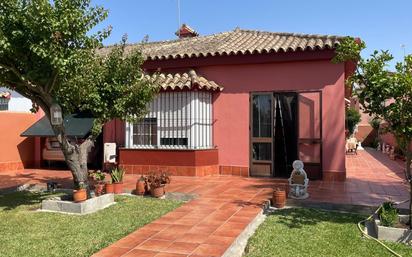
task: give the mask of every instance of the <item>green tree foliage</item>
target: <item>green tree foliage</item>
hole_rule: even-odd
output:
[[[361,116],[357,110],[353,108],[350,108],[346,110],[345,121],[346,124],[350,134],[351,135],[353,134],[356,126],[361,120]]]
[[[347,84],[354,87],[354,91],[363,107],[365,112],[378,119],[383,120],[386,124],[385,128],[386,132],[391,132],[395,137],[399,147],[406,157],[405,176],[412,189],[412,185],[411,163],[412,153],[410,147],[412,140],[412,55],[405,56],[404,61],[396,64],[396,72],[391,72],[387,70],[388,64],[393,58],[391,54],[387,51],[376,51],[367,59],[362,58],[360,54],[362,50],[366,47],[365,43],[356,41],[349,37],[342,40],[336,51],[336,56],[333,62],[343,62],[348,61],[355,62],[357,67],[353,75],[348,78]],[[411,214],[412,212],[412,203],[410,203]],[[411,190],[411,201],[412,199],[412,190]]]
[[[50,106],[54,103],[61,105],[65,114],[84,112],[92,114],[96,120],[91,137],[83,143],[74,144],[69,141],[62,125],[53,127],[61,145],[67,164],[71,168],[76,183],[87,181],[87,165],[83,160],[89,151],[95,136],[100,133],[103,124],[114,118],[120,118],[126,120],[135,120],[141,117],[146,111],[146,105],[153,97],[157,91],[156,87],[143,80],[141,66],[143,59],[140,53],[136,50],[125,55],[126,38],[123,38],[120,44],[115,46],[105,56],[99,53],[102,46],[102,41],[110,35],[110,28],[92,34],[90,30],[105,19],[109,13],[103,8],[98,6],[91,6],[90,0],[1,0],[0,5],[0,84],[23,95],[33,101],[33,112],[41,108],[50,119]]]

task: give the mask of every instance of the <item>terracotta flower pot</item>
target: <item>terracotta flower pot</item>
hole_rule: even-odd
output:
[[[123,182],[118,182],[120,183],[113,183],[114,187],[114,192],[115,194],[119,194],[123,193]]]
[[[104,188],[105,187],[104,184],[97,184],[95,185],[95,189],[94,191],[96,196],[99,196],[103,194]]]
[[[85,189],[81,189],[77,190],[73,190],[73,198],[74,202],[81,202],[87,200],[87,190]]]
[[[136,184],[136,194],[139,195],[144,195],[146,190],[146,185],[145,181],[139,180],[138,180]]]
[[[286,202],[286,190],[282,189],[275,189],[273,193],[273,205],[277,208],[283,208],[285,206]]]
[[[151,191],[151,195],[154,197],[158,198],[162,197],[165,193],[164,187],[166,186],[164,185],[159,186],[161,187],[153,187],[153,185],[150,189]]]
[[[114,193],[114,184],[106,184],[105,186],[105,190],[107,194],[112,193]]]

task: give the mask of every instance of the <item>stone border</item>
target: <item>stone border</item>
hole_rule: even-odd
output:
[[[41,204],[41,209],[38,211],[47,212],[53,212],[65,214],[84,215],[94,213],[104,209],[115,204],[114,199],[114,194],[105,194],[100,196],[88,199],[85,201],[78,203],[63,200],[59,199],[55,199],[43,200]]]
[[[222,256],[223,257],[242,257],[249,238],[253,235],[258,227],[265,221],[266,217],[265,213],[270,207],[270,205],[266,202],[264,205],[263,210],[258,213],[257,215],[247,226],[238,236],[228,249],[225,252]]]
[[[395,242],[402,243],[408,243],[412,241],[412,232],[409,228],[404,228],[388,227],[380,225],[381,222],[377,216],[375,216],[372,223],[373,223],[373,227],[375,231],[375,235],[371,235],[380,240],[382,240]],[[399,221],[403,222],[404,224],[409,220],[409,216],[407,215],[399,215]]]

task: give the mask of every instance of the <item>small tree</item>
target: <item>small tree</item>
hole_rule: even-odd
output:
[[[357,124],[361,121],[361,116],[358,111],[354,108],[351,107],[346,110],[345,121],[347,128],[349,132],[349,135],[353,135],[354,132]]]
[[[411,165],[412,153],[410,147],[412,140],[412,55],[406,56],[403,63],[396,63],[396,72],[391,72],[387,70],[388,62],[394,58],[386,51],[376,51],[371,55],[369,59],[363,59],[359,53],[365,48],[365,42],[357,42],[352,38],[345,38],[337,48],[336,53],[335,62],[351,61],[356,62],[357,67],[353,75],[348,78],[348,85],[355,85],[354,91],[366,112],[386,122],[385,130],[392,133],[396,138],[398,146],[406,157],[405,170],[405,176],[410,186],[410,214],[412,214],[412,182]],[[412,229],[412,215],[409,223]]]
[[[87,184],[87,155],[93,146],[96,136],[100,133],[105,122],[117,118],[133,121],[145,114],[147,104],[153,97],[157,89],[143,80],[141,66],[143,59],[139,51],[133,51],[125,56],[126,37],[122,39],[121,44],[116,46],[105,56],[99,54],[99,49],[102,45],[102,40],[108,37],[110,33],[110,29],[91,34],[90,30],[107,17],[107,11],[100,7],[92,7],[89,0],[1,0],[0,5],[0,84],[32,100],[33,104],[33,111],[37,111],[41,108],[50,121],[50,108],[52,104],[57,103],[62,107],[64,114],[69,114],[81,112],[90,114],[95,118],[91,134],[87,139],[73,142],[68,137],[63,126],[52,126],[62,149],[66,161],[73,175],[75,186],[82,184]]]

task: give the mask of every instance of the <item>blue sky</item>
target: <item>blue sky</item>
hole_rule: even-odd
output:
[[[181,22],[186,23],[203,35],[232,30],[236,27],[277,32],[286,32],[320,34],[347,35],[359,37],[365,41],[368,47],[364,54],[366,56],[376,49],[388,49],[394,56],[396,61],[401,61],[403,57],[403,44],[407,54],[412,52],[412,0],[358,0],[330,1],[322,0],[302,1],[256,0],[180,0]],[[123,34],[127,33],[130,42],[140,42],[147,33],[150,41],[176,39],[174,34],[178,26],[177,0],[93,0],[94,4],[102,5],[109,10],[109,18],[97,28],[103,28],[109,25],[113,27],[112,35],[106,40],[104,44],[112,44],[120,41]]]

